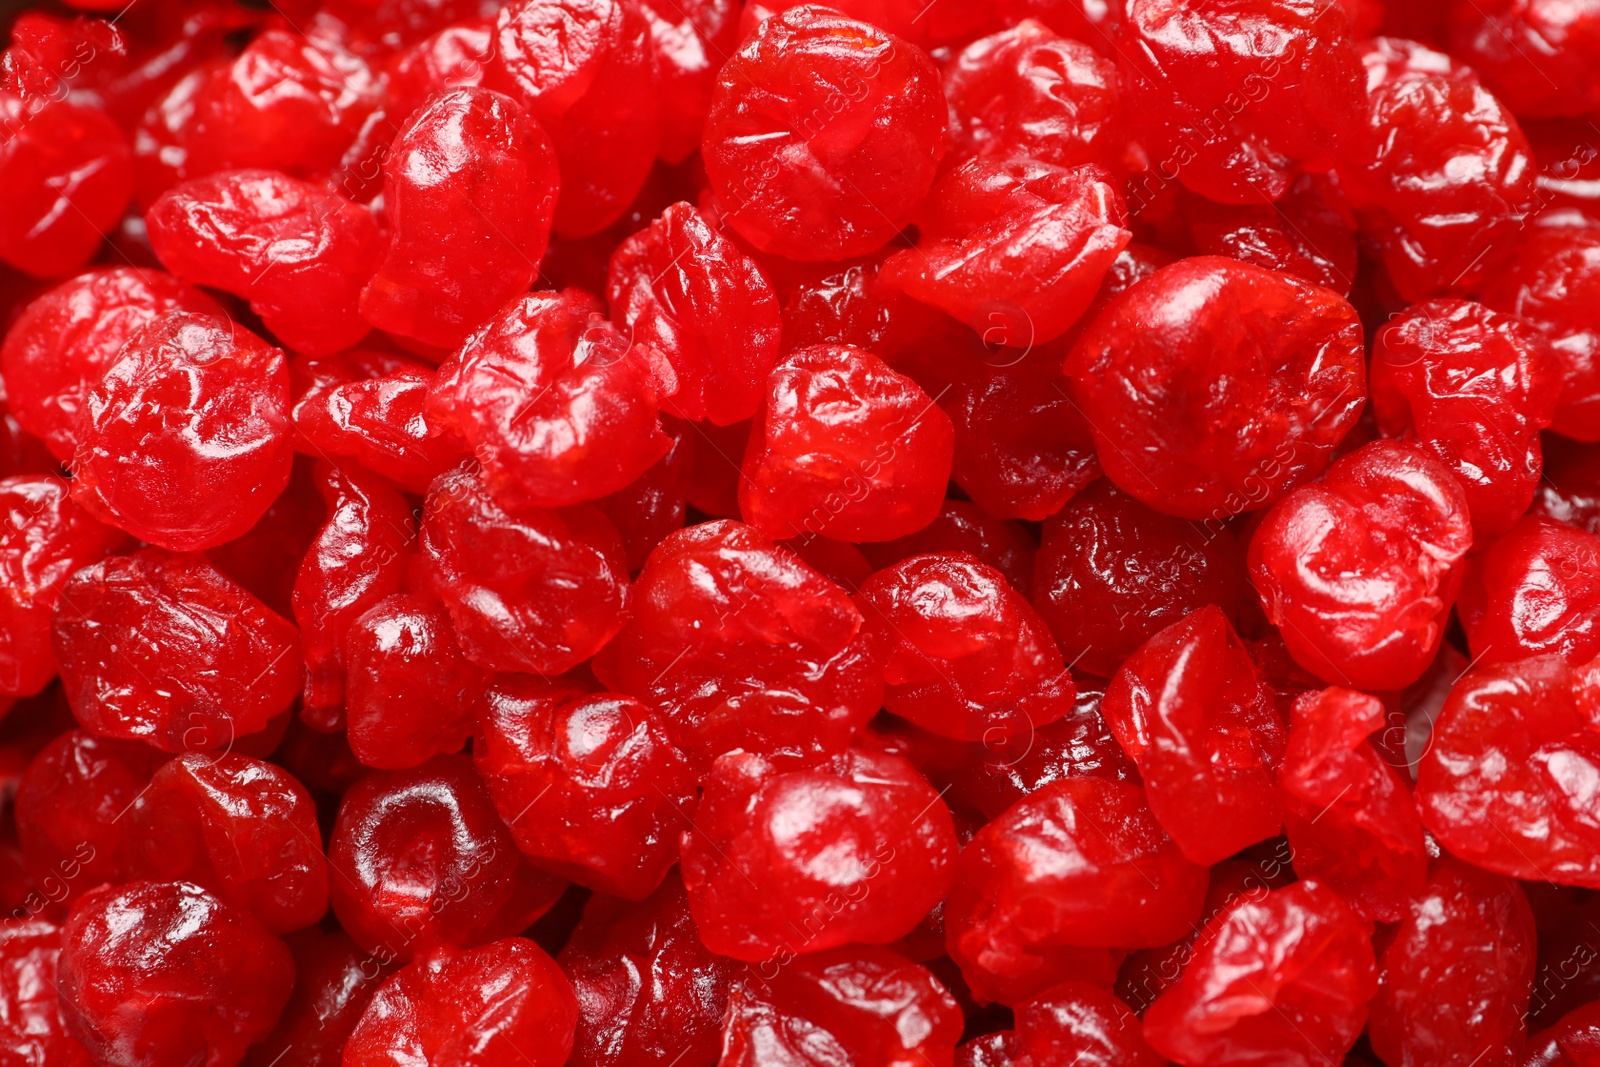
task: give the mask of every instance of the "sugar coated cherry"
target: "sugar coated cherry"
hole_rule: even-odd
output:
[[[437,479],[428,493],[419,540],[421,571],[449,611],[462,649],[474,663],[496,670],[559,674],[588,659],[622,629],[631,595],[621,537],[601,510],[591,505],[506,512],[480,479],[468,470],[456,470]]]
[[[130,267],[95,268],[61,283],[30,302],[7,332],[0,350],[0,369],[6,380],[7,406],[23,429],[39,438],[58,460],[71,460],[79,439],[79,420],[88,390],[102,379],[129,338],[167,311],[180,310],[222,316],[222,310],[207,296],[159,271]]]
[[[1434,725],[1430,743],[1418,766],[1417,805],[1425,825],[1450,852],[1483,868],[1530,879],[1600,888],[1600,832],[1594,825],[1588,775],[1598,759],[1592,735],[1600,703],[1600,662],[1576,670],[1554,655],[1478,667],[1457,680]]]
[[[1207,2],[1176,8],[1151,0],[1124,0],[1111,6],[1115,52],[1130,99],[1130,110],[1161,175],[1219,202],[1244,204],[1279,199],[1298,172],[1322,172],[1339,160],[1361,120],[1361,66],[1342,7],[1309,2]]]
[[[501,675],[487,691],[479,709],[480,735],[474,746],[474,764],[521,849],[536,865],[607,894],[638,900],[652,893],[677,857],[677,839],[695,809],[695,779],[687,760],[670,742],[662,725],[639,700],[613,694],[570,694],[544,680],[524,675]]]
[[[182,1062],[231,1067],[242,1060],[250,1043],[270,1032],[291,993],[295,972],[289,950],[246,912],[187,882],[131,881],[119,887],[104,886],[84,896],[74,906],[62,931],[58,980],[64,1019],[70,1032],[90,1050],[97,1062],[126,1067],[161,1067]]]
[[[958,1004],[930,971],[880,946],[860,945],[804,956],[768,971],[746,970],[731,992],[721,1062],[722,1067],[765,1067],[769,1064],[816,1062],[817,1051],[838,1067],[869,1067],[876,1064],[950,1062],[961,1028]]]
[[[1489,664],[1548,654],[1560,655],[1577,664],[1600,654],[1600,536],[1539,516],[1527,516],[1475,560],[1463,587],[1459,614],[1474,656]]]
[[[1473,1060],[1495,1067],[1513,1062],[1510,1054],[1521,1040],[1534,971],[1535,917],[1522,890],[1511,880],[1444,856],[1433,865],[1425,891],[1415,897],[1381,957],[1377,993],[1372,1003],[1369,1035],[1372,1047],[1386,1063],[1403,1062],[1428,1067]]]
[[[593,661],[595,673],[610,689],[639,698],[659,712],[673,743],[703,769],[719,754],[740,748],[756,754],[799,760],[842,751],[882,704],[882,680],[857,608],[844,591],[797,557],[744,524],[722,520],[671,533],[650,556],[637,580],[628,622]]]
[[[939,512],[949,478],[954,447],[951,420],[913,380],[894,371],[871,353],[838,344],[805,348],[784,358],[772,370],[744,457],[739,490],[740,511],[747,522],[776,538],[816,535],[851,541],[888,541],[925,527]]]
[[[1152,509],[1102,478],[1045,520],[1041,545],[1034,567],[1032,601],[1052,631],[1066,659],[1080,669],[1105,677],[1113,676],[1123,661],[1156,632],[1209,604],[1218,605],[1229,618],[1238,618],[1245,593],[1243,556],[1231,532],[1180,520]]]
[[[31,695],[44,688],[57,670],[50,648],[51,620],[54,608],[68,579],[78,570],[93,563],[124,541],[122,533],[98,522],[72,500],[68,483],[53,474],[0,478],[0,694]]]
[[[378,226],[368,211],[312,184],[273,171],[240,169],[186,182],[162,195],[145,213],[152,249],[174,276],[246,297],[266,328],[291,349],[308,354],[329,353],[353,346],[370,330],[356,308],[360,291],[377,267],[383,244]]]
[[[1449,468],[1463,489],[1476,533],[1481,537],[1502,535],[1527,510],[1541,476],[1541,454],[1538,432],[1553,420],[1562,385],[1562,368],[1551,346],[1539,332],[1516,318],[1463,299],[1434,299],[1413,306],[1376,334],[1371,372],[1372,403],[1380,428],[1390,436],[1412,436]]]
[[[791,8],[767,20],[721,68],[704,134],[703,155],[708,177],[733,229],[760,250],[800,260],[837,260],[870,252],[886,244],[928,191],[946,147],[947,115],[937,69],[922,51],[874,25],[810,5]]]
[[[53,621],[52,645],[68,701],[85,727],[102,736],[141,740],[168,753],[227,749],[235,740],[265,729],[269,721],[289,707],[301,685],[301,656],[295,627],[222,574],[203,557],[146,549],[129,556],[115,556],[77,572],[64,588]]]
[[[1272,507],[1252,537],[1249,552],[1250,575],[1269,620],[1279,627],[1294,660],[1326,681],[1373,690],[1397,690],[1417,680],[1435,657],[1463,571],[1463,560],[1473,541],[1467,497],[1443,463],[1415,445],[1378,440],[1338,460],[1320,482],[1296,489]]]
[[[454,348],[510,298],[528,289],[546,249],[560,183],[548,135],[513,100],[488,90],[462,87],[434,98],[407,122],[384,159],[384,208],[390,235],[382,262],[360,295],[360,313],[373,326],[439,349]]]
[[[1367,392],[1360,325],[1351,306],[1336,294],[1293,277],[1219,257],[1195,257],[1167,266],[1119,295],[1096,316],[1066,362],[1076,395],[1092,427],[1102,465],[1118,487],[1157,509],[1185,518],[1214,520],[1268,505],[1286,490],[1319,474],[1359,413]]]
[[[1284,762],[1276,778],[1284,797],[1286,832],[1297,872],[1339,891],[1357,912],[1377,922],[1397,922],[1426,880],[1428,857],[1422,828],[1405,781],[1368,740],[1388,722],[1381,702],[1375,697],[1349,689],[1331,688],[1301,695],[1294,703]]]
[[[473,949],[440,952],[414,961],[386,981],[372,997],[344,1048],[342,1067],[387,1067],[400,1052],[420,1063],[450,1064],[454,1067],[487,1067],[513,1061],[537,1067],[560,1067],[572,1047],[577,1008],[570,984],[552,959],[535,942],[512,936]]]
[[[669,873],[656,891],[638,904],[600,895],[589,898],[580,921],[558,959],[573,987],[579,1011],[572,1061],[573,1067],[644,1067],[679,1057],[683,1067],[712,1067],[717,1062],[731,982],[746,966],[712,953],[702,942],[689,909],[687,895],[676,873]]]
[[[302,928],[320,920],[327,907],[327,873],[314,806],[304,787],[280,766],[234,753],[181,755],[160,767],[130,814],[134,866],[140,877],[163,881],[185,881],[202,885],[226,901],[250,913],[276,934]]]
[[[1073,684],[1052,637],[1026,600],[1007,584],[1003,575],[968,555],[952,553],[910,557],[870,578],[858,596],[869,634],[879,645],[884,665],[886,709],[938,734],[979,742],[1025,722],[1030,727],[1043,726],[1068,714],[1073,706]]]
[[[780,772],[768,758],[737,751],[720,757],[712,767],[693,824],[682,836],[683,878],[702,941],[719,954],[754,962],[781,960],[854,942],[888,943],[908,934],[943,896],[949,885],[958,844],[950,815],[938,794],[908,761],[894,755],[854,749],[812,768]]]
[[[194,551],[222,544],[248,531],[287,485],[292,461],[288,374],[284,354],[236,324],[205,315],[172,310],[129,338],[118,358],[87,393],[78,446],[72,461],[74,498],[97,517],[155,545],[177,551]]]
[[[555,507],[598,498],[627,486],[671,447],[657,416],[659,401],[677,388],[671,365],[656,349],[636,343],[603,318],[598,300],[574,289],[559,293],[543,292],[510,301],[479,328],[441,369],[427,399],[426,414],[434,425],[456,432],[472,449],[493,492],[512,508]]]
[[[1187,857],[1197,863],[1214,863],[1277,832],[1282,820],[1281,800],[1273,784],[1273,774],[1284,754],[1285,736],[1282,720],[1244,645],[1221,612],[1213,604],[1156,633],[1126,660],[1106,690],[1101,712],[1120,743],[1139,767],[1155,818]]]
[[[1085,949],[1109,946],[1134,947],[1164,944],[1186,932],[1198,917],[1205,890],[1205,869],[1187,861],[1148,810],[1143,790],[1133,783],[1085,777],[1055,781],[1024,797],[977,832],[958,860],[955,884],[944,906],[948,950],[977,996],[1017,1003],[1085,970]]]
[[[750,418],[756,411],[769,370],[779,351],[780,317],[776,293],[755,262],[686,202],[670,206],[655,223],[619,244],[610,262],[609,297],[612,314],[624,323],[635,341],[653,345],[670,360],[679,388],[662,402],[665,410],[684,419],[708,419],[722,426]]]
[[[1309,1067],[1344,1057],[1360,1032],[1378,982],[1369,928],[1335,891],[1315,881],[1304,881],[1267,893],[1263,899],[1243,899],[1208,923],[1182,976],[1149,1007],[1144,1020],[1144,1036],[1159,1053],[1179,1063],[1234,1064],[1271,1063]]]
[[[554,903],[565,883],[532,869],[521,855],[467,756],[439,755],[415,769],[370,772],[346,791],[329,842],[330,900],[341,925],[362,948],[385,962],[410,960],[441,947],[477,945],[522,930]]]

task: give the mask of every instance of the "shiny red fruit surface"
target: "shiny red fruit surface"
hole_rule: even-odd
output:
[[[0,1067],[1600,1067],[1600,0],[17,0],[0,4]]]

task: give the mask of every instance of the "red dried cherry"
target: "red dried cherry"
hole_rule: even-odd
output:
[[[689,910],[687,895],[676,873],[669,873],[659,888],[640,903],[627,903],[600,894],[590,898],[578,925],[557,959],[574,986],[579,1011],[572,1067],[646,1067],[678,1060],[680,1067],[712,1067],[717,1063],[730,984],[743,965],[713,954],[703,945]]]
[[[163,1067],[179,1063],[204,1063],[217,1067],[232,1067],[241,1061],[249,1045],[272,1029],[291,993],[295,969],[288,949],[246,912],[189,883],[138,881],[104,887],[84,896],[75,905],[63,929],[58,978],[64,1019],[70,1032],[90,1050],[96,1061],[126,1067]]]
[[[955,884],[944,906],[948,949],[977,997],[1018,1003],[1063,980],[1084,974],[1086,950],[1105,946],[1138,947],[1166,944],[1186,932],[1199,915],[1206,884],[1205,870],[1186,860],[1148,810],[1143,789],[1129,782],[1083,777],[1054,782],[1023,798],[980,829],[959,857]],[[1109,987],[1115,967],[1103,979]]]
[[[822,345],[794,352],[774,367],[744,457],[739,491],[740,509],[747,522],[778,539],[812,534],[848,541],[882,541],[904,536],[924,527],[939,513],[948,483],[954,447],[951,420],[913,380],[892,370],[873,354],[846,346]]]
[[[26,101],[0,85],[0,120],[5,132],[0,138],[0,184],[8,193],[0,207],[0,260],[36,277],[58,277],[79,270],[95,255],[128,206],[135,180],[128,141],[108,114],[96,108],[65,100],[51,100],[29,115]],[[66,85],[58,80],[53,88],[58,91]]]
[[[382,262],[360,296],[361,315],[382,330],[440,349],[454,348],[506,301],[529,288],[546,249],[559,186],[554,151],[544,131],[513,100],[485,89],[460,88],[436,97],[409,119],[384,158],[384,212],[390,235]]]
[[[312,928],[287,938],[295,966],[295,988],[273,1032],[252,1045],[243,1067],[280,1067],[292,1051],[296,1067],[341,1067],[343,1047],[387,969],[362,951],[342,932]]]
[[[1354,159],[1342,172],[1366,241],[1403,297],[1414,301],[1455,289],[1476,287],[1489,277],[1515,246],[1515,236],[1534,205],[1535,166],[1530,146],[1515,120],[1467,67],[1416,42],[1381,36],[1363,44],[1368,99],[1366,121],[1357,120]]]
[[[104,526],[71,500],[68,483],[53,474],[0,478],[0,695],[25,696],[39,692],[55,676],[56,666],[51,649],[51,618],[63,588],[73,573],[99,560],[126,540],[120,531]]]
[[[801,261],[838,260],[870,252],[886,244],[928,192],[945,149],[947,114],[937,69],[923,52],[881,29],[820,7],[800,6],[765,20],[750,40],[722,66],[704,132],[703,153],[707,174],[729,224],[759,250]]]
[[[1446,467],[1416,444],[1377,440],[1338,460],[1321,482],[1295,489],[1270,510],[1250,540],[1249,569],[1268,619],[1279,627],[1294,661],[1328,682],[1374,690],[1398,690],[1416,681],[1430,665],[1440,644],[1473,537],[1466,495]]]
[[[414,769],[372,772],[350,787],[343,798],[328,846],[330,901],[343,929],[381,963],[428,957],[436,948],[479,944],[520,931],[551,906],[564,888],[562,881],[533,869],[519,851],[467,756],[441,755]]]
[[[200,557],[146,549],[129,556],[113,557],[77,572],[64,588],[54,616],[52,641],[66,696],[81,724],[101,736],[141,740],[167,753],[226,749],[237,739],[260,731],[289,706],[301,687],[301,657],[295,628]]]
[[[509,1062],[525,1063],[530,1067],[561,1067],[572,1047],[577,1008],[570,985],[553,960],[533,942],[516,936],[475,948],[434,954],[414,961],[387,980],[372,997],[350,1037],[343,1054],[342,1067],[387,1067],[401,1051],[422,1063],[449,1064],[453,1067],[488,1067]]]
[[[1282,804],[1272,780],[1286,744],[1283,723],[1242,642],[1218,607],[1208,606],[1157,633],[1127,659],[1107,689],[1101,712],[1122,746],[1139,767],[1155,818],[1191,861],[1211,864],[1276,833],[1282,822]]]
[[[683,418],[729,425],[754,415],[772,364],[778,355],[780,323],[777,295],[754,261],[712,226],[694,207],[682,202],[669,207],[659,220],[618,244],[610,262],[609,297],[611,310],[636,343],[653,345],[671,362],[679,388],[662,402],[664,410]]]
[[[1553,423],[1553,430],[1581,441],[1600,441],[1600,320],[1593,310],[1600,305],[1600,224],[1534,230],[1522,238],[1510,263],[1487,285],[1484,300],[1490,307],[1515,315],[1536,327],[1550,340],[1565,370],[1565,381]]]
[[[217,755],[187,754],[171,760],[157,771],[128,818],[135,876],[160,881],[185,881],[203,886],[223,900],[248,912],[275,934],[302,928],[319,920],[327,909],[327,873],[314,806],[304,787],[280,766],[232,753]]]
[[[532,508],[508,514],[491,495],[480,477],[461,469],[438,478],[428,494],[419,543],[421,571],[449,610],[461,647],[471,661],[494,670],[560,674],[590,658],[622,628],[629,602],[628,574],[620,537],[604,513],[590,504],[554,509]]]
[[[1297,179],[1276,203],[1217,204],[1195,195],[1183,200],[1189,236],[1201,255],[1224,255],[1301,278],[1348,297],[1357,272],[1358,258],[1355,221],[1344,201],[1343,191],[1326,176],[1307,174]]]
[[[57,964],[61,941],[59,926],[43,918],[10,918],[0,929],[0,1042],[6,1067],[90,1067],[95,1062],[86,1048],[67,1032],[57,992]]]
[[[882,679],[863,634],[861,615],[846,593],[793,554],[741,523],[720,520],[671,533],[649,557],[635,586],[630,616],[622,631],[594,658],[594,672],[610,689],[640,698],[660,714],[672,741],[702,770],[718,755],[736,748],[792,760],[841,751],[882,704]]]
[[[34,895],[25,899],[30,911],[37,913],[52,905],[66,905],[90,889],[105,883],[121,884],[135,877],[131,811],[167,757],[143,744],[99,737],[82,730],[71,730],[45,745],[29,764],[17,785],[13,810],[26,869],[35,886]]]
[[[887,943],[906,935],[945,896],[958,846],[950,814],[938,794],[908,761],[890,754],[854,749],[811,768],[783,771],[761,755],[732,751],[714,762],[693,825],[682,834],[683,878],[702,941],[718,954],[780,968],[794,957],[856,942]]]
[[[1016,1008],[1016,1060],[1018,1064],[1074,1064],[1080,1067],[1163,1067],[1165,1061],[1153,1051],[1143,1037],[1139,1020],[1127,1006],[1111,992],[1087,982],[1071,981],[1054,986]]]
[[[1103,677],[1113,676],[1124,660],[1155,633],[1209,604],[1218,605],[1231,620],[1239,617],[1245,592],[1242,552],[1227,528],[1211,528],[1161,514],[1102,478],[1045,521],[1041,546],[1035,564],[1031,598],[1059,643],[1064,657],[1076,667]]]
[[[639,5],[621,0],[524,0],[502,8],[497,18],[495,48],[486,73],[487,83],[513,96],[548,130],[560,164],[561,197],[556,205],[555,226],[564,236],[581,237],[596,233],[619,218],[646,182],[660,142],[661,130],[651,29]]]
[[[213,69],[193,92],[192,116],[183,123],[181,177],[195,178],[235,168],[268,168],[306,179],[326,178],[379,100],[379,82],[364,60],[325,37],[315,41],[289,29],[268,28],[254,37],[229,65]]]
[[[1351,306],[1339,296],[1300,279],[1221,257],[1194,257],[1167,266],[1115,297],[1094,319],[1066,362],[1077,396],[1094,434],[1102,466],[1118,487],[1159,510],[1186,518],[1214,521],[1269,504],[1288,489],[1319,474],[1359,414],[1367,392],[1360,325]]]
[[[1120,77],[1114,64],[1080,41],[1058,34],[1042,23],[1029,18],[1010,29],[972,42],[951,61],[944,71],[944,88],[953,116],[951,136],[960,155],[999,158],[1026,158],[1064,168],[1094,162],[1113,168],[1122,163],[1128,132]]]
[[[415,767],[437,753],[458,752],[473,731],[476,707],[488,680],[487,672],[469,662],[462,652],[446,611],[435,600],[399,593],[379,601],[351,622],[345,637],[346,680],[345,695],[348,740],[354,754],[365,766],[388,769]]]
[[[1600,758],[1592,724],[1600,704],[1600,662],[1575,670],[1557,656],[1544,656],[1510,663],[1477,667],[1460,678],[1435,720],[1430,743],[1417,768],[1417,806],[1424,824],[1450,852],[1483,868],[1523,878],[1600,888],[1600,832],[1592,815],[1592,776]]]
[[[1462,589],[1458,612],[1475,659],[1491,664],[1537,655],[1556,654],[1575,664],[1585,662],[1600,654],[1600,537],[1543,517],[1527,516],[1475,560]]]
[[[246,297],[266,328],[289,348],[311,355],[340,351],[360,341],[370,329],[357,310],[360,291],[377,267],[383,244],[379,229],[369,212],[310,183],[268,170],[236,170],[188,181],[165,193],[146,211],[150,244],[164,266],[179,278]]]
[[[969,500],[946,500],[938,516],[919,531],[888,542],[869,543],[859,547],[874,568],[883,569],[912,556],[934,553],[961,552],[970,554],[1002,573],[1013,587],[1026,595],[1031,588],[1036,544],[1026,528],[1019,523],[997,520]]]
[[[1026,160],[999,161],[977,158],[952,171],[933,187],[923,222],[923,239],[916,248],[895,253],[883,265],[883,281],[965,323],[986,337],[999,336],[1015,346],[1052,340],[1066,332],[1090,306],[1111,263],[1131,238],[1120,193],[1098,165],[1065,169]]]
[[[670,364],[652,347],[636,344],[603,318],[598,300],[575,289],[557,293],[543,292],[515,299],[497,311],[441,369],[425,405],[428,418],[437,426],[455,432],[467,442],[482,465],[490,488],[509,508],[556,507],[601,497],[625,487],[665,454],[671,443],[659,428],[658,404],[677,387]]]
[[[684,527],[694,464],[695,440],[699,435],[698,429],[682,422],[663,419],[663,429],[672,442],[666,454],[626,487],[596,502],[616,528],[622,540],[628,569],[637,572],[658,544],[671,533]]]
[[[1303,881],[1254,899],[1243,899],[1208,923],[1182,976],[1149,1007],[1144,1019],[1144,1036],[1158,1052],[1180,1063],[1236,1064],[1269,1063],[1295,1067],[1312,1067],[1343,1058],[1359,1035],[1378,981],[1369,927],[1333,890],[1314,881]]]
[[[79,421],[88,390],[100,381],[116,361],[125,342],[164,313],[178,309],[223,317],[222,311],[210,298],[158,271],[129,267],[94,269],[62,283],[32,301],[6,332],[0,360],[6,383],[8,407],[24,430],[40,439],[58,460],[71,460],[79,439]]]
[[[1551,424],[1562,383],[1561,366],[1547,340],[1524,322],[1463,299],[1436,299],[1413,305],[1376,334],[1371,372],[1372,404],[1380,429],[1390,436],[1412,436],[1451,470],[1465,494],[1475,530],[1480,538],[1503,535],[1527,509],[1540,478],[1541,458],[1538,431]]]
[[[460,439],[433,426],[425,414],[425,399],[433,384],[434,374],[419,367],[405,366],[375,377],[343,382],[310,392],[294,406],[295,425],[318,455],[347,457],[412,493],[424,494],[434,478],[466,459],[468,450]]]
[[[1362,116],[1361,68],[1341,6],[1301,0],[1291,2],[1204,3],[1178,8],[1152,0],[1126,0],[1112,6],[1112,33],[1133,116],[1160,174],[1221,203],[1247,204],[1280,199],[1297,173],[1325,171],[1340,160]]]
[[[293,454],[289,418],[289,381],[284,354],[236,324],[208,316],[172,310],[151,322],[124,345],[118,359],[88,391],[73,465],[73,498],[98,517],[154,545],[178,551],[193,551],[219,545],[245,533],[281,493],[289,480]]]
[[[857,598],[871,639],[877,642],[884,669],[886,709],[940,735],[977,742],[1019,726],[1040,727],[1066,716],[1073,707],[1074,688],[1053,638],[1027,601],[1007,584],[1003,575],[969,555],[951,553],[910,557],[864,582]]]
[[[1276,779],[1284,795],[1286,835],[1294,854],[1295,869],[1302,877],[1316,879],[1340,893],[1356,911],[1374,922],[1399,922],[1410,900],[1420,892],[1426,880],[1428,856],[1421,825],[1406,784],[1367,739],[1388,722],[1381,702],[1375,697],[1349,689],[1331,688],[1300,696],[1294,705],[1285,758]]]
[[[1521,1039],[1534,971],[1535,919],[1522,890],[1512,881],[1446,857],[1436,861],[1424,892],[1416,896],[1381,956],[1378,990],[1371,1007],[1369,1040],[1384,1062],[1436,1067],[1476,1060],[1483,1067],[1505,1067]]]
[[[641,0],[640,8],[649,23],[655,60],[661,127],[660,157],[668,163],[681,163],[700,148],[703,128],[708,114],[719,68],[739,42],[740,4],[737,0]]]
[[[885,948],[861,944],[802,957],[777,968],[747,970],[732,987],[720,1067],[767,1067],[770,1063],[814,1063],[815,1050],[823,1049],[837,1067],[864,1067],[900,1063],[948,1064],[961,1031],[961,1012],[955,1000],[930,971]]]
[[[668,741],[665,729],[639,700],[613,694],[571,694],[538,678],[504,674],[487,691],[478,714],[480,732],[473,751],[475,764],[519,848],[538,866],[606,894],[639,901],[653,892],[677,857],[677,839],[693,813],[696,797],[694,776],[684,756]]]
[[[1449,50],[1480,74],[1518,116],[1577,116],[1600,109],[1600,79],[1595,74],[1600,65],[1600,14],[1588,5],[1568,6],[1545,0],[1497,0],[1489,3],[1452,5],[1449,9]]]
[[[348,630],[359,616],[402,587],[414,534],[411,506],[400,494],[367,473],[319,463],[316,472],[318,487],[327,509],[327,519],[302,557],[293,591],[294,616],[300,630],[306,668],[301,716],[314,725],[335,730],[341,724],[344,701]]]

